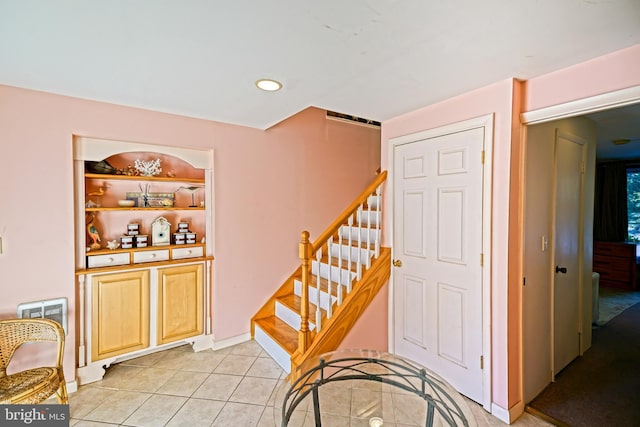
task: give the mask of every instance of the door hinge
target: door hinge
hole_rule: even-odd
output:
[[[480,369],[482,370],[484,367],[484,362],[482,354],[480,357]]]
[[[585,174],[585,164],[583,161],[581,164],[581,174]]]
[[[481,152],[481,163],[484,164],[485,162],[485,152],[483,149]]]
[[[482,252],[480,255],[480,266],[483,267],[484,261],[484,255]]]

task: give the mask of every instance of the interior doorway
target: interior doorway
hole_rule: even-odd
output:
[[[640,100],[640,87],[586,100],[580,100],[581,108],[569,103],[560,108],[565,119],[552,120],[559,117],[557,105],[553,114],[541,110],[523,115],[527,136],[524,171],[523,242],[522,331],[523,347],[523,400],[526,405],[553,380],[553,370],[549,369],[552,365],[553,351],[549,344],[549,332],[553,327],[551,314],[544,311],[544,305],[550,303],[551,291],[544,288],[544,283],[550,283],[555,273],[555,264],[549,252],[552,236],[546,232],[551,229],[550,202],[550,180],[545,175],[545,165],[552,165],[552,152],[544,149],[538,142],[546,140],[540,127],[544,124],[555,130],[558,125],[567,126],[570,132],[583,125],[592,128],[596,133],[594,145],[602,144],[601,122],[632,121],[640,123],[640,104],[629,105],[631,96],[637,104]],[[590,288],[593,252],[593,241],[592,237],[593,217],[589,218],[590,210],[586,209],[583,241],[581,292],[579,307],[580,311],[581,341],[580,352],[584,352],[590,345],[592,293]],[[585,188],[586,206],[593,203],[592,177],[587,177]],[[586,161],[588,165],[595,165],[596,148],[587,147]],[[640,144],[620,148],[634,152],[640,157]],[[547,166],[546,171],[554,170]]]

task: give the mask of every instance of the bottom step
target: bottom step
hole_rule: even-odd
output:
[[[255,321],[254,339],[280,366],[289,375],[291,368],[291,356],[297,348],[297,332],[283,321],[275,317],[268,317],[270,318],[259,319]]]

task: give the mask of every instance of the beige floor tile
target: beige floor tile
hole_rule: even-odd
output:
[[[70,422],[70,427],[101,427],[114,426],[118,424],[116,424],[99,422],[94,421],[82,420],[72,420],[71,424]]]
[[[127,389],[136,391],[151,392],[155,392],[169,380],[174,375],[176,371],[167,369],[157,368],[146,368],[135,375],[127,386],[122,386],[121,389]]]
[[[253,427],[258,425],[265,406],[231,402],[227,402],[218,416],[212,425],[214,427]]]
[[[183,405],[188,398],[183,397],[159,395],[153,395],[147,400],[130,416],[125,420],[123,424],[129,426],[147,427],[150,426],[164,426]]]
[[[262,347],[254,340],[250,340],[237,345],[232,347],[230,353],[236,355],[255,356],[259,356],[263,351]]]
[[[211,374],[193,394],[193,397],[198,398],[220,400],[226,401],[233,393],[240,382],[243,378],[243,376],[216,374]]]
[[[194,399],[192,398],[187,401],[171,419],[167,425],[167,427],[191,427],[210,426],[218,415],[226,403],[222,401]]]
[[[77,392],[69,394],[70,417],[80,419],[93,410],[103,402],[107,400],[115,391],[115,390],[98,387],[91,385],[79,387]]]
[[[103,379],[92,384],[97,386],[118,389],[124,389],[130,386],[132,378],[146,368],[135,366],[131,366],[116,364],[108,368],[105,373]]]
[[[140,407],[152,394],[138,392],[117,390],[110,396],[108,400],[102,403],[84,417],[85,420],[113,423],[121,423]]]
[[[248,377],[244,377],[228,400],[241,403],[248,403],[262,405],[266,405],[277,383],[276,379]]]
[[[249,369],[246,374],[247,376],[267,378],[272,378],[276,379],[281,378],[284,372],[280,366],[271,358],[266,358],[258,357]]]
[[[182,396],[191,396],[200,385],[209,377],[208,373],[201,372],[181,371],[174,371],[174,375],[167,380],[155,393]]]
[[[167,356],[167,351],[159,351],[161,352],[152,353],[142,356],[124,361],[118,364],[124,366],[133,366],[148,367],[153,366],[159,362],[163,358]]]
[[[211,373],[226,356],[211,352],[200,352],[196,353],[185,351],[181,351],[177,350],[172,352],[158,362],[154,367],[178,370],[205,372]]]
[[[245,375],[251,367],[257,358],[257,356],[248,356],[228,354],[213,371],[215,373],[225,374],[240,375]]]

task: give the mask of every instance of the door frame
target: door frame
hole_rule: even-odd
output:
[[[626,88],[589,96],[520,113],[520,123],[525,127],[536,124],[549,122],[565,118],[581,116],[591,113],[608,110],[629,105],[640,103],[640,84]],[[518,221],[521,226],[518,238],[523,242],[525,233],[524,222],[524,206],[525,190],[524,175],[520,174],[518,185]],[[524,397],[524,375],[523,362],[524,354],[521,350],[520,357],[520,397]],[[519,251],[519,266],[518,277],[524,277],[524,246],[520,245]],[[526,160],[522,155],[517,162],[517,169],[522,170],[525,166]],[[520,318],[520,348],[523,344],[523,322]],[[520,294],[520,316],[523,312],[522,307],[524,302]],[[526,145],[526,130],[522,134]],[[585,340],[581,340],[582,347]],[[586,349],[581,348],[581,353]]]
[[[388,236],[388,241],[393,242],[395,221],[394,217],[394,171],[395,159],[394,155],[396,146],[412,143],[427,139],[478,128],[484,128],[484,156],[482,210],[482,245],[483,257],[482,280],[482,320],[483,372],[482,376],[483,398],[481,403],[486,410],[491,411],[492,390],[491,386],[492,370],[491,343],[491,275],[492,267],[491,258],[492,229],[491,225],[492,217],[492,169],[494,113],[390,139],[388,145],[388,183],[386,192],[391,203],[387,213],[389,219]],[[394,269],[392,268],[389,280],[390,288],[388,300],[388,348],[391,353],[395,353],[395,332],[394,321],[395,317],[394,302]],[[395,248],[391,244],[392,258],[395,258]]]

